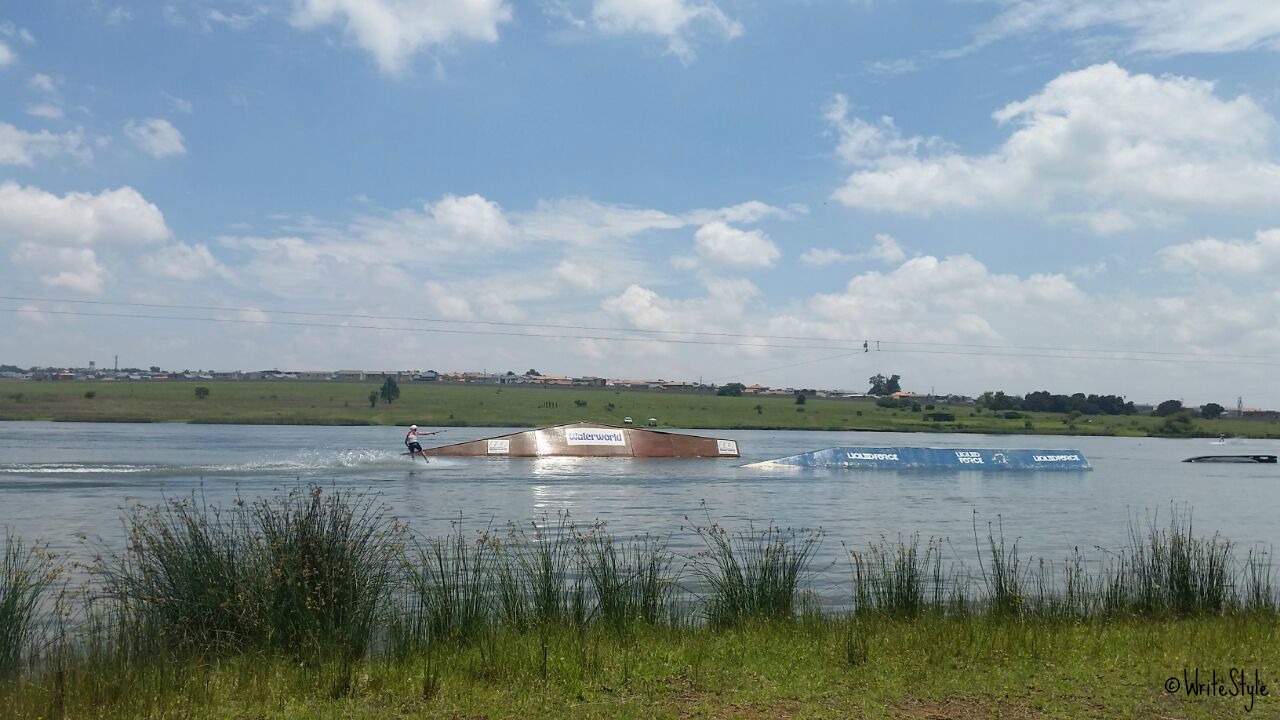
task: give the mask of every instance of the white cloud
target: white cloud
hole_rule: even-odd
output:
[[[233,12],[225,13],[215,8],[208,11],[205,16],[206,23],[219,24],[236,31],[244,30],[250,27],[260,19],[268,14],[267,8],[260,6],[247,13],[237,13]]]
[[[857,253],[847,253],[833,248],[812,248],[804,252],[799,258],[801,263],[811,266],[823,266],[867,260],[875,260],[888,264],[896,264],[902,262],[907,256],[906,252],[893,236],[882,233],[876,235],[874,244],[868,250]]]
[[[34,44],[35,40],[29,31],[16,25],[9,21],[0,21],[0,36],[3,36],[18,40],[28,45]]]
[[[394,74],[402,72],[414,54],[460,40],[494,43],[499,39],[498,26],[512,20],[511,7],[503,0],[295,0],[292,22],[298,28],[311,29],[330,24],[344,24],[347,33],[360,47],[371,54],[384,72]]]
[[[519,224],[524,232],[535,239],[554,240],[573,244],[588,245],[622,239],[653,230],[673,230],[686,226],[686,221],[663,211],[602,203],[583,198],[569,198],[555,201],[539,201],[535,209],[519,216]]]
[[[552,271],[554,278],[582,291],[589,292],[599,291],[603,284],[599,266],[588,263],[570,259],[564,259],[555,266]]]
[[[130,11],[122,6],[116,6],[108,12],[105,18],[105,22],[109,25],[118,25],[132,20],[132,15]]]
[[[15,53],[9,48],[7,44],[0,42],[0,68],[3,68],[14,63],[17,58]]]
[[[779,258],[780,253],[775,244],[760,230],[743,231],[722,222],[716,221],[704,225],[697,230],[694,237],[697,252],[711,267],[726,266],[741,268],[761,268],[770,266]]]
[[[54,247],[25,242],[19,245],[12,257],[14,263],[35,269],[41,273],[40,281],[47,286],[66,289],[87,294],[101,294],[109,273],[98,263],[96,253],[89,248]]]
[[[977,46],[1007,37],[1026,35],[1045,30],[1075,32],[1117,27],[1129,33],[1129,51],[1160,55],[1237,52],[1253,49],[1280,50],[1280,6],[1266,0],[1132,0],[1123,3],[1103,0],[1005,0],[1006,8],[994,19],[978,31]]]
[[[421,209],[404,209],[396,211],[385,217],[363,215],[350,228],[358,243],[375,246],[388,257],[397,258],[433,253],[479,253],[509,246],[516,241],[516,233],[499,205],[479,195],[459,196],[448,194],[435,203],[428,203]]]
[[[64,115],[62,108],[56,105],[49,103],[39,103],[26,106],[24,110],[29,115],[46,119],[61,119]]]
[[[467,320],[474,318],[475,314],[466,298],[461,296],[437,282],[429,282],[424,284],[426,306],[431,310],[432,315],[446,319]]]
[[[606,313],[632,327],[640,329],[680,331],[730,327],[735,320],[742,318],[747,307],[761,296],[759,289],[747,279],[703,278],[703,285],[707,293],[705,297],[680,300],[665,298],[648,288],[632,284],[618,295],[604,300],[602,306]]]
[[[18,165],[31,166],[37,158],[52,157],[64,154],[85,162],[91,158],[91,151],[85,146],[82,133],[78,131],[55,134],[45,130],[34,132],[27,132],[6,123],[0,122],[0,165]]]
[[[894,59],[892,60],[879,60],[868,63],[865,67],[868,73],[875,75],[888,76],[894,76],[912,73],[919,69],[919,65],[915,60],[907,59]]]
[[[57,87],[56,82],[50,75],[39,73],[32,76],[28,81],[28,87],[35,91],[48,94],[53,94],[57,93]]]
[[[162,93],[169,102],[174,111],[183,114],[192,114],[194,107],[192,101],[166,93]]]
[[[854,262],[859,259],[857,255],[840,251],[832,248],[810,248],[802,253],[799,257],[800,262],[806,265],[818,267],[836,264]]]
[[[132,120],[127,121],[124,127],[125,134],[142,150],[153,157],[159,159],[186,154],[186,150],[182,133],[167,120],[156,118],[151,118],[140,122]]]
[[[594,245],[630,238],[650,231],[666,231],[715,222],[751,224],[770,218],[790,219],[808,210],[802,206],[780,208],[755,200],[721,208],[697,209],[678,214],[674,214],[659,210],[603,203],[584,198],[568,198],[554,201],[540,201],[534,210],[518,215],[517,220],[522,232],[533,238],[558,241],[578,245]]]
[[[591,10],[591,22],[596,29],[605,34],[636,34],[656,36],[667,41],[667,52],[687,62],[694,57],[693,40],[702,31],[731,40],[741,35],[743,31],[742,25],[725,14],[714,2],[689,0],[594,0]]]
[[[906,252],[894,237],[888,234],[880,233],[875,236],[873,247],[867,252],[867,256],[888,264],[895,264],[903,261],[906,257]]]
[[[95,194],[75,192],[60,196],[32,187],[24,187],[12,182],[0,183],[0,240],[26,241],[60,245],[84,245],[103,243],[126,245],[147,243],[167,239],[170,234],[160,210],[128,186]]]
[[[1280,228],[1257,232],[1252,241],[1226,240],[1207,238],[1163,248],[1158,254],[1164,268],[1173,271],[1203,273],[1219,273],[1242,276],[1269,276],[1280,268]]]
[[[1269,206],[1280,200],[1280,166],[1271,159],[1275,120],[1247,95],[1225,100],[1216,95],[1213,83],[1186,77],[1131,74],[1111,63],[1062,74],[1034,96],[1009,104],[992,114],[997,123],[1015,128],[1000,147],[988,155],[964,155],[935,138],[904,137],[888,117],[874,124],[849,116],[847,101],[837,96],[826,116],[840,136],[837,154],[855,170],[833,196],[844,204],[855,207],[926,215],[939,210],[994,207],[1032,211],[1057,210],[1060,217],[1078,216],[1101,232],[1115,232],[1153,213],[1193,206],[1211,207]]]
[[[197,280],[213,275],[229,280],[234,278],[225,265],[215,258],[206,245],[202,244],[189,245],[182,242],[162,247],[142,257],[142,266],[146,271],[158,276],[187,281]]]

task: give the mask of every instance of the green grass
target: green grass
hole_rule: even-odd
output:
[[[1157,435],[1164,419],[1138,416],[1086,416],[1074,420],[1062,414],[1024,413],[1022,418],[1008,419],[970,407],[938,406],[935,411],[955,413],[956,422],[927,422],[919,412],[883,409],[866,400],[811,399],[801,407],[788,397],[729,397],[656,391],[618,391],[594,388],[544,388],[401,383],[402,396],[395,404],[370,407],[366,397],[378,383],[278,381],[204,383],[212,390],[206,399],[195,398],[195,382],[157,382],[91,383],[0,382],[0,420],[26,420],[348,425],[395,425],[532,427],[578,421],[620,424],[629,415],[640,425],[653,416],[663,428],[787,429],[1137,436]],[[1222,419],[1195,421],[1195,432],[1208,436],[1280,437],[1280,421]],[[96,396],[84,398],[85,388],[91,386]]]
[[[1239,667],[1271,684],[1280,668],[1280,620],[1267,557],[1252,553],[1242,565],[1222,537],[1195,537],[1188,512],[1132,529],[1130,544],[1101,566],[1086,572],[1078,554],[1062,568],[1024,562],[993,526],[973,543],[985,556],[976,578],[962,567],[942,571],[937,541],[883,541],[851,556],[853,589],[825,591],[845,608],[823,610],[806,592],[820,530],[695,526],[705,549],[681,559],[656,537],[615,538],[601,525],[579,528],[566,516],[469,535],[458,525],[450,536],[405,543],[409,529],[390,521],[376,497],[308,486],[221,510],[193,498],[128,513],[129,545],[104,558],[86,595],[54,594],[48,581],[32,586],[29,577],[55,578],[58,561],[25,551],[17,537],[5,536],[5,557],[14,558],[0,593],[18,586],[29,612],[5,635],[21,665],[0,680],[0,718],[496,717],[1199,717],[1242,716],[1247,697],[1169,695],[1163,683],[1199,667],[1204,678]],[[33,610],[52,602],[65,620],[40,629],[32,627]],[[1261,697],[1248,717],[1280,717],[1280,699]],[[79,614],[66,615],[75,596],[86,602]]]
[[[19,684],[0,684],[0,718],[368,718],[428,717],[553,718],[727,718],[818,717],[841,718],[1157,718],[1280,718],[1280,702],[1272,685],[1280,668],[1280,628],[1274,620],[1120,620],[1103,622],[1001,621],[928,615],[906,622],[887,618],[756,624],[720,630],[643,628],[625,636],[603,629],[495,633],[476,645],[442,645],[399,657],[311,667],[272,656],[239,656],[215,662],[188,661],[123,669],[69,664],[62,673]],[[1168,677],[1181,678],[1184,668],[1225,675],[1229,668],[1257,669],[1272,696],[1256,698],[1252,712],[1245,712],[1246,697],[1191,697],[1162,690]]]

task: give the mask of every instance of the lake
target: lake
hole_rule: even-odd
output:
[[[1166,523],[1172,507],[1191,506],[1197,535],[1220,532],[1242,548],[1275,545],[1280,539],[1280,466],[1182,464],[1184,457],[1217,453],[1276,453],[1280,442],[1241,440],[1214,446],[1208,440],[782,431],[688,431],[738,441],[743,458],[694,460],[437,458],[426,464],[400,456],[404,428],[384,427],[246,426],[0,422],[0,522],[29,541],[38,539],[85,559],[98,539],[117,548],[124,538],[120,521],[124,509],[137,503],[154,504],[202,490],[209,503],[227,505],[237,492],[248,499],[307,481],[375,491],[394,513],[422,535],[442,535],[459,519],[468,530],[555,517],[565,510],[580,526],[603,520],[616,535],[648,533],[669,537],[672,548],[687,555],[701,547],[686,518],[705,524],[707,517],[731,529],[769,524],[825,530],[818,564],[834,575],[846,575],[844,548],[913,533],[949,538],[947,558],[974,566],[974,512],[984,542],[987,522],[1001,520],[1007,542],[1017,539],[1020,556],[1060,560],[1076,546],[1093,556],[1126,543],[1131,521]],[[813,470],[769,471],[739,467],[746,463],[835,445],[1080,449],[1092,461],[1094,471],[1036,473]],[[459,442],[508,432],[500,428],[452,428],[428,441]]]

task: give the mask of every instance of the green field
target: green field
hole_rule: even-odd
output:
[[[370,407],[368,395],[379,383],[280,381],[203,382],[211,391],[206,399],[196,399],[193,382],[12,382],[0,383],[0,420],[38,420],[104,422],[178,422],[256,424],[377,425],[534,427],[576,421],[621,424],[628,415],[640,425],[655,417],[659,427],[694,428],[842,430],[1147,436],[1156,434],[1164,419],[1141,416],[1085,416],[1074,419],[1051,413],[1023,413],[1024,417],[1010,419],[972,407],[937,406],[933,411],[954,413],[955,422],[933,422],[923,419],[924,412],[882,409],[869,400],[811,399],[799,406],[789,397],[730,397],[657,391],[619,391],[595,388],[550,388],[402,383],[399,401]],[[1280,438],[1280,421],[1195,420],[1195,434]]]
[[[445,537],[419,538],[372,494],[300,485],[221,507],[206,506],[199,495],[126,511],[123,521],[130,542],[91,565],[94,581],[79,588],[64,583],[67,559],[6,532],[0,539],[0,718],[209,718],[213,720],[284,718],[886,718],[1280,718],[1280,604],[1268,555],[1193,533],[1189,515],[1173,515],[1166,527],[1132,528],[1130,544],[1088,563],[1078,549],[1063,564],[1034,562],[988,529],[981,572],[943,563],[941,540],[883,540],[852,552],[845,568],[814,568],[812,550],[826,535],[819,530],[693,523],[701,544],[697,553],[676,552],[660,536],[616,537],[606,527],[545,518],[476,533],[457,526]],[[40,608],[57,608],[60,622],[48,623]]]
[[[853,718],[914,719],[1041,718],[1279,718],[1280,633],[1274,621],[1247,622],[1238,618],[1051,623],[924,619],[762,624],[727,630],[643,630],[623,635],[601,630],[496,635],[477,646],[444,645],[432,657],[419,652],[399,659],[368,660],[349,665],[303,666],[284,657],[249,656],[133,667],[71,667],[64,677],[0,685],[0,718],[47,718],[373,719],[387,718]],[[1226,676],[1228,668],[1257,669],[1269,693],[1246,711],[1248,696],[1192,697],[1163,690],[1168,678],[1182,679],[1183,668]]]

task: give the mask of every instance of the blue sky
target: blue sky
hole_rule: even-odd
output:
[[[1279,406],[1280,392],[1269,380],[1280,363],[1280,159],[1276,158],[1280,11],[1253,1],[1136,0],[1121,7],[1095,0],[848,1],[769,3],[752,0],[201,0],[167,3],[55,0],[0,7],[0,287],[1,360],[22,365],[106,362],[186,368],[478,368],[862,389],[871,373],[900,373],[911,390],[1121,393],[1136,399]],[[235,323],[59,315],[64,311],[218,317]],[[75,304],[71,300],[228,308],[204,311]],[[681,339],[684,343],[607,341],[618,336]],[[374,316],[367,319],[283,315],[283,311]],[[849,353],[867,339],[880,341],[881,352]],[[400,332],[327,326],[399,326]],[[556,335],[548,340],[480,331]]]

